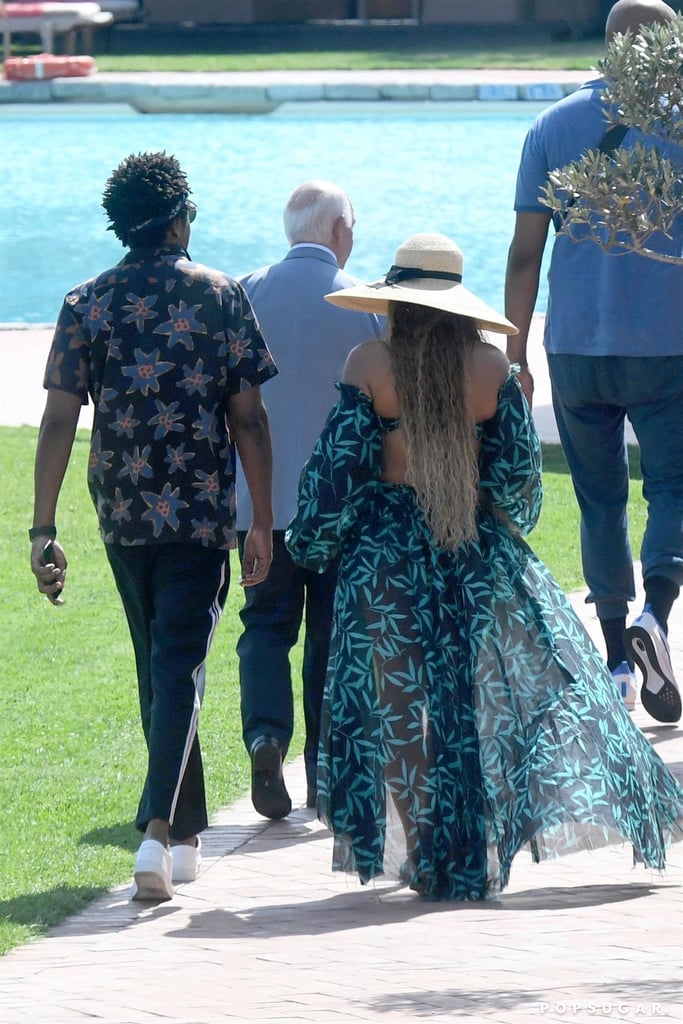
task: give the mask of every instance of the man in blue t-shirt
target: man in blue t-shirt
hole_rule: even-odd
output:
[[[230,548],[235,545],[235,447],[238,451],[252,498],[253,515],[244,545],[244,586],[264,581],[272,559],[271,454],[269,426],[259,387],[277,373],[244,289],[224,273],[193,262],[188,253],[190,226],[196,215],[187,180],[175,158],[164,153],[130,155],[109,177],[102,202],[114,232],[128,250],[121,262],[68,292],[59,315],[45,374],[47,397],[36,453],[31,565],[40,591],[59,604],[66,579],[67,556],[56,539],[56,507],[81,408],[91,398],[95,407],[88,466],[88,482],[105,548],[126,615],[135,652],[142,724],[148,750],[148,768],[135,825],[145,834],[135,859],[133,899],[166,900],[173,896],[173,883],[193,881],[199,864],[199,834],[208,824],[197,721],[204,690],[206,656],[228,592]]]
[[[549,297],[544,336],[558,429],[580,507],[583,571],[605,640],[608,664],[628,708],[633,709],[636,694],[635,661],[643,673],[641,698],[646,711],[659,721],[676,722],[681,716],[681,699],[673,673],[667,638],[667,621],[683,580],[683,292],[680,267],[636,254],[613,254],[582,236],[581,226],[555,236],[549,272]],[[520,162],[515,199],[516,225],[509,253],[506,281],[506,316],[519,327],[519,334],[508,340],[508,356],[521,365],[520,381],[530,402],[534,384],[526,357],[527,338],[537,294],[541,263],[552,214],[540,203],[541,187],[547,184],[550,171],[578,160],[585,151],[598,148],[609,127],[602,100],[604,81],[599,77],[541,113],[527,135]],[[640,446],[643,492],[649,510],[641,552],[645,600],[644,612],[626,629],[627,606],[636,596],[627,518],[629,477],[624,431],[624,417],[631,421]],[[618,0],[605,23],[607,43],[618,33],[637,33],[642,25],[674,21],[676,13],[660,0]],[[653,237],[649,246],[674,257],[683,255],[683,214],[670,237]],[[683,168],[683,151],[670,143],[659,147]],[[633,145],[642,135],[629,129],[621,145]]]

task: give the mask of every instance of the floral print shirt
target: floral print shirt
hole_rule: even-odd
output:
[[[217,548],[232,548],[235,538],[235,451],[226,418],[230,396],[268,381],[277,371],[243,287],[223,273],[191,261],[184,249],[174,248],[128,254],[117,266],[74,288],[64,298],[46,368],[44,386],[75,393],[85,405],[91,397],[95,407],[87,478],[104,542],[131,545],[189,541]]]

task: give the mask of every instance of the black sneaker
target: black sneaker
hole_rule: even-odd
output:
[[[643,675],[643,684],[641,690],[641,700],[644,708],[655,720],[672,725],[680,720],[682,711],[681,697],[673,672],[669,647],[666,636],[653,614],[647,608],[624,633],[628,651],[640,669]]]
[[[251,798],[255,810],[264,817],[276,820],[286,817],[291,811],[291,800],[284,783],[282,768],[283,756],[281,747],[274,738],[258,737],[252,745],[250,753],[252,769],[251,774]]]

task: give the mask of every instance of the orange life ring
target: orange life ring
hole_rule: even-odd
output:
[[[96,71],[95,60],[89,55],[78,56],[43,54],[21,58],[9,58],[4,61],[4,75],[7,80],[30,81],[49,79],[60,77],[80,77],[89,75]]]
[[[43,3],[18,2],[12,3],[5,3],[4,15],[8,17],[43,17],[46,13],[46,9]]]

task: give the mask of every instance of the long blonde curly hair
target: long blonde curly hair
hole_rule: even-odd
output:
[[[453,550],[476,536],[476,515],[479,479],[477,459],[478,451],[469,396],[469,365],[472,352],[482,336],[473,320],[418,305],[391,303],[389,311],[389,334],[387,344],[391,351],[402,426],[406,437],[407,453],[406,482],[415,489],[417,500],[438,545]]]

